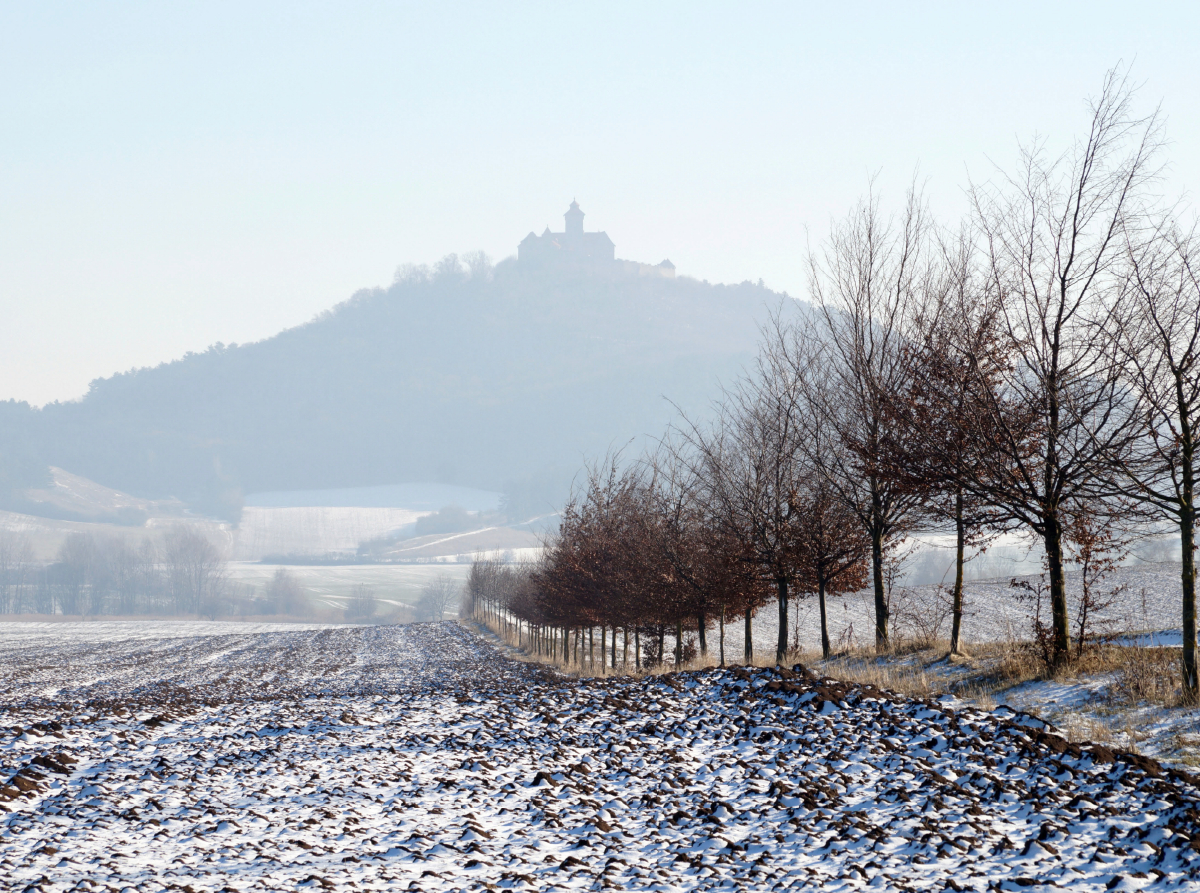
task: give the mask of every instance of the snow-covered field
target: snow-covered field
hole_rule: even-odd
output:
[[[471,511],[494,510],[499,503],[500,493],[446,485],[417,483],[391,486],[249,494],[237,529],[231,532],[230,558],[240,561],[256,561],[268,556],[319,556],[335,553],[354,553],[361,543],[387,535],[413,524],[418,518],[449,505],[456,505]]]
[[[1142,564],[1116,569],[1104,589],[1120,588],[1111,605],[1097,615],[1093,631],[1115,633],[1178,629],[1181,621],[1180,565],[1176,562]],[[1030,640],[1032,604],[1021,600],[1007,578],[970,581],[965,584],[963,637],[966,644]],[[929,629],[937,638],[950,638],[949,595],[935,586],[895,586],[892,595],[893,632],[901,638],[922,638]],[[874,645],[874,602],[870,591],[830,597],[828,603],[830,633],[836,649]],[[789,644],[812,651],[820,648],[819,608],[814,596],[792,599],[789,618]],[[779,619],[774,603],[760,610],[753,620],[753,644],[759,656],[774,656]],[[743,652],[742,620],[738,617],[726,620],[726,654],[739,659]],[[1079,577],[1069,572],[1067,580],[1072,622],[1077,616]],[[1049,602],[1043,603],[1043,619],[1049,621]],[[716,633],[709,632],[710,648],[716,648]],[[1038,576],[1028,575],[1017,579],[1036,583]]]
[[[231,558],[235,560],[258,560],[270,555],[294,555],[317,556],[332,553],[354,553],[360,543],[389,533],[412,523],[427,512],[385,507],[344,507],[315,506],[311,507],[245,507],[237,530],[232,532]]]
[[[800,674],[716,670],[659,677],[570,680],[503,656],[495,646],[460,626],[447,623],[397,627],[352,627],[157,638],[141,634],[103,645],[88,634],[0,638],[0,725],[12,730],[1,743],[0,883],[12,889],[271,890],[306,888],[430,890],[1015,889],[1050,883],[1082,890],[1195,887],[1200,881],[1200,793],[1192,779],[1137,758],[1067,744],[1008,711],[990,715],[959,704],[909,701]]]
[[[342,625],[231,621],[179,620],[118,621],[92,620],[64,620],[38,622],[20,621],[0,621],[0,667],[7,666],[14,655],[29,655],[40,651],[61,655],[80,649],[94,649],[93,657],[102,669],[108,662],[112,647],[125,648],[141,643],[161,643],[173,639],[224,636],[244,636],[265,633],[323,629]],[[9,680],[1,676],[0,691],[6,690]]]
[[[392,608],[416,605],[425,587],[439,580],[450,580],[457,584],[465,580],[470,570],[470,564],[445,563],[377,565],[273,565],[245,562],[234,562],[229,565],[229,577],[235,581],[261,589],[268,584],[275,572],[282,568],[297,580],[311,604],[319,610],[345,608],[360,586],[368,587],[379,601],[379,613],[386,615]]]

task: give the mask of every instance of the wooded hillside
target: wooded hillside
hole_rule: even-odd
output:
[[[512,480],[536,481],[556,469],[575,469],[583,458],[660,428],[675,412],[667,398],[692,411],[704,409],[719,380],[731,377],[753,356],[761,319],[788,298],[756,284],[712,285],[694,280],[602,275],[583,271],[528,271],[510,259],[493,266],[474,256],[468,262],[451,255],[432,268],[404,267],[390,288],[366,290],[310,322],[255,344],[220,346],[157,367],[136,370],[95,381],[83,400],[32,410],[15,403],[8,406],[9,440],[21,446],[0,458],[14,484],[37,480],[37,466],[54,465],[139,496],[177,496],[208,512],[233,517],[245,492],[366,485],[427,480],[499,489]]]

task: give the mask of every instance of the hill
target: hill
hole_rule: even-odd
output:
[[[508,491],[510,503],[539,502],[528,509],[543,510],[547,492],[561,491],[585,457],[662,429],[675,412],[670,402],[702,412],[719,386],[751,361],[763,317],[791,299],[749,282],[731,286],[642,274],[647,268],[623,261],[610,266],[536,266],[510,259],[492,267],[477,256],[465,262],[452,254],[432,268],[403,267],[390,288],[365,290],[306,324],[252,345],[215,345],[203,353],[95,381],[83,399],[34,409],[13,402],[3,406],[8,432],[0,450],[0,481],[36,487],[47,481],[43,468],[52,465],[142,498],[180,498],[199,510],[235,518],[244,493],[430,481]]]

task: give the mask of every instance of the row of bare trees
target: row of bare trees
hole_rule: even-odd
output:
[[[860,589],[866,578],[865,541],[827,489],[791,490],[786,507],[763,500],[771,485],[739,477],[739,490],[731,488],[738,473],[766,456],[761,450],[739,469],[723,464],[733,458],[734,445],[724,442],[708,457],[686,450],[682,440],[640,462],[623,466],[617,457],[589,470],[586,483],[565,507],[559,531],[537,563],[515,567],[492,561],[475,562],[466,585],[466,613],[488,623],[518,644],[561,661],[584,666],[641,668],[671,661],[677,666],[693,657],[691,638],[703,659],[710,654],[709,634],[715,627],[717,659],[726,664],[726,626],[733,621],[743,623],[743,661],[753,657],[752,616],[776,595],[783,599],[782,636],[786,636],[788,587],[800,586],[821,598],[823,622],[826,595]],[[802,514],[816,523],[798,523]],[[675,653],[667,653],[668,635]]]
[[[1039,541],[1044,554],[1050,608],[1049,662],[1056,667],[1071,659],[1072,627],[1064,576],[1072,556],[1118,540],[1110,531],[1177,529],[1182,545],[1181,604],[1185,696],[1198,693],[1195,645],[1195,424],[1200,405],[1200,234],[1158,195],[1162,142],[1159,114],[1137,117],[1127,76],[1114,70],[1091,106],[1088,131],[1056,158],[1041,143],[1024,150],[1017,171],[969,188],[971,215],[956,228],[937,225],[914,186],[900,215],[886,216],[873,190],[809,256],[810,308],[781,310],[766,328],[757,367],[724,392],[712,422],[681,421],[653,455],[624,467],[614,459],[592,470],[540,564],[486,597],[494,616],[549,636],[563,656],[585,629],[612,636],[674,633],[678,660],[686,627],[707,651],[706,627],[739,614],[748,621],[754,610],[773,598],[779,611],[777,660],[786,652],[789,598],[811,594],[821,601],[822,649],[831,650],[824,603],[828,593],[872,587],[877,647],[887,649],[891,635],[885,568],[889,556],[914,530],[940,526],[955,532],[952,649],[961,648],[964,564],[968,550],[1000,531],[1019,530]]]

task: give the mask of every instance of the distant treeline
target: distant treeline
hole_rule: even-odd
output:
[[[189,525],[178,525],[167,530],[161,538],[134,541],[116,534],[73,533],[66,538],[53,561],[35,561],[28,536],[0,529],[0,613],[80,616],[119,615],[154,615],[216,617],[232,615],[309,614],[308,602],[293,577],[282,571],[262,591],[230,580],[222,553],[202,532]]]
[[[939,226],[914,188],[901,215],[888,217],[872,193],[808,257],[813,312],[767,324],[754,370],[726,389],[712,420],[679,419],[650,454],[626,466],[613,457],[593,469],[565,511],[560,531],[537,566],[507,573],[480,564],[473,575],[468,609],[560,659],[578,660],[583,635],[625,639],[652,633],[651,660],[661,660],[664,631],[672,631],[679,661],[686,628],[694,629],[704,651],[708,626],[740,613],[745,621],[770,598],[778,603],[777,661],[788,651],[788,599],[812,594],[820,603],[822,652],[831,653],[825,602],[829,593],[871,587],[878,649],[893,644],[889,576],[899,546],[914,530],[943,527],[957,539],[950,650],[959,651],[964,617],[963,569],[967,548],[1003,531],[1019,530],[1040,542],[1046,559],[1043,583],[1013,587],[1014,596],[1034,601],[1034,645],[1052,670],[1072,660],[1088,642],[1090,621],[1112,592],[1104,580],[1136,535],[1173,526],[1182,540],[1181,606],[1184,700],[1196,701],[1195,524],[1196,429],[1200,418],[1200,230],[1157,196],[1162,146],[1158,117],[1135,117],[1130,86],[1115,72],[1107,78],[1085,136],[1059,159],[1028,150],[1017,170],[970,190],[972,213],[955,226]],[[1080,601],[1069,605],[1064,574],[1073,563],[1083,583]]]

